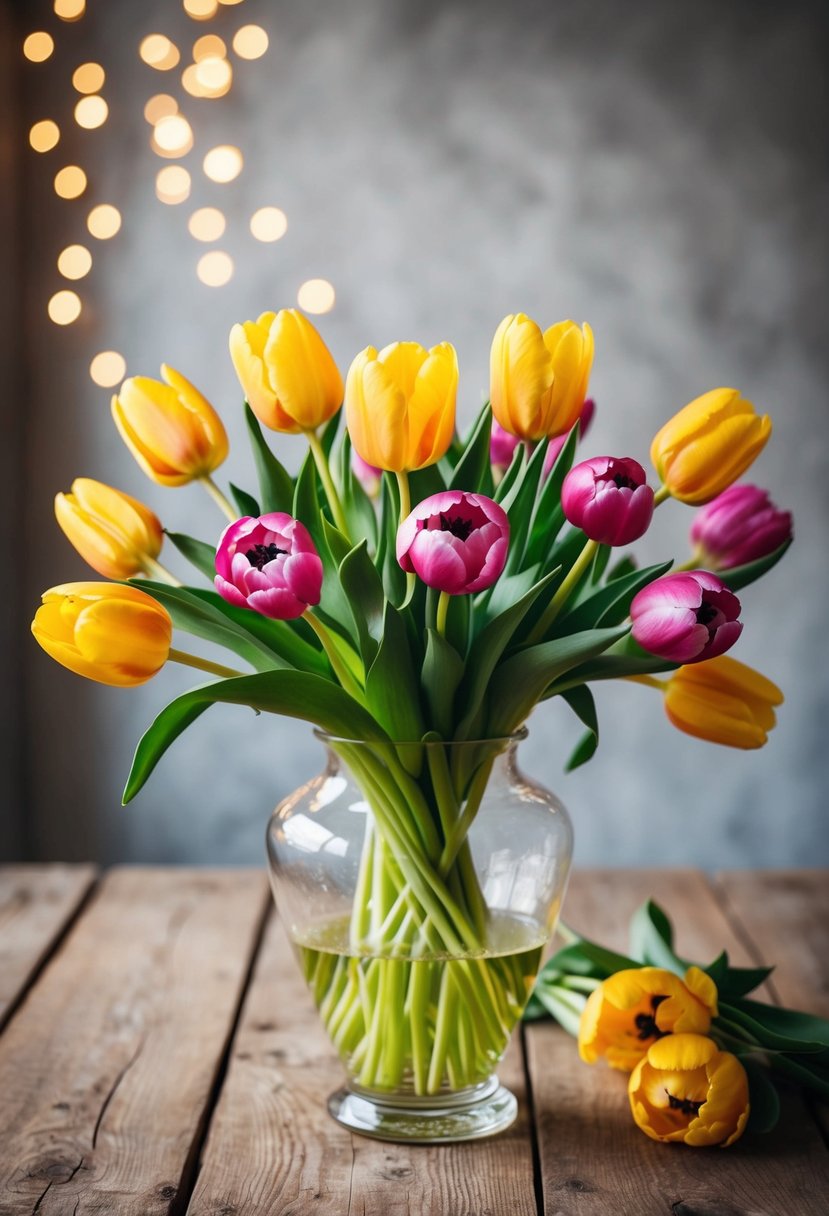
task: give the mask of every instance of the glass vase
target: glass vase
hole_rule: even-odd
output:
[[[348,1083],[329,1098],[330,1114],[353,1131],[391,1141],[448,1142],[489,1136],[509,1126],[518,1111],[515,1099],[494,1074],[528,999],[559,914],[572,856],[572,826],[560,800],[518,771],[515,749],[527,732],[505,739],[407,744],[337,739],[317,732],[328,753],[324,771],[281,802],[271,817],[266,838],[275,900],[323,1022],[345,1068]]]

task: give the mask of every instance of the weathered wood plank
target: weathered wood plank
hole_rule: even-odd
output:
[[[424,1216],[436,1213],[505,1216],[535,1216],[532,1160],[520,1046],[515,1041],[499,1074],[518,1096],[522,1110],[517,1125],[498,1139],[467,1145],[410,1148],[350,1135],[327,1115],[327,1095],[341,1083],[342,1068],[324,1033],[282,929],[273,919],[260,952],[232,1049],[229,1068],[213,1120],[188,1216],[212,1216],[224,1212],[238,1216],[337,1216]]]
[[[528,1058],[540,1152],[545,1212],[553,1216],[615,1216],[627,1212],[649,1216],[825,1216],[829,1179],[826,1156],[818,1129],[795,1093],[786,1098],[783,1121],[769,1137],[748,1136],[726,1151],[655,1145],[636,1128],[629,1112],[625,1076],[600,1064],[590,1068],[579,1061],[573,1040],[553,1024],[538,1024],[527,1027]],[[724,946],[735,963],[751,963],[749,954],[713,897],[704,876],[694,871],[659,872],[593,871],[575,874],[564,913],[570,925],[614,948],[624,948],[630,913],[650,894],[663,906],[676,924],[679,953],[708,962]]]
[[[0,868],[0,1030],[4,1025],[24,994],[34,976],[71,920],[95,879],[97,868],[91,865],[17,865]]]
[[[180,1186],[187,1185],[212,1089],[243,990],[267,898],[264,877],[255,872],[125,869],[110,873],[0,1041],[0,1211],[3,1216],[70,1216],[111,1213],[121,1216],[160,1216],[176,1210]]]

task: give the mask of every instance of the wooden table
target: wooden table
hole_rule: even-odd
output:
[[[520,1097],[521,1114],[513,1130],[495,1140],[460,1146],[408,1148],[352,1136],[327,1117],[324,1099],[342,1077],[274,914],[262,872],[121,867],[100,877],[92,867],[44,866],[0,870],[0,1208],[1,1216],[85,1216],[89,1214],[223,1216],[320,1216],[424,1214],[461,1216],[825,1216],[829,1211],[826,1113],[793,1090],[785,1095],[783,1121],[770,1136],[748,1136],[728,1151],[654,1145],[632,1125],[622,1075],[579,1063],[573,1041],[554,1024],[533,1024],[515,1039],[500,1074]],[[709,880],[697,871],[605,871],[576,873],[565,908],[569,923],[612,946],[622,946],[629,913],[650,893],[677,922],[680,952],[707,961],[725,946],[736,963],[779,962],[767,998],[829,1015],[826,927],[829,910],[829,884],[820,872],[728,873]]]

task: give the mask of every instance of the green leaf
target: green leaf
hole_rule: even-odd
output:
[[[717,985],[720,997],[727,1000],[742,997],[756,988],[764,982],[773,971],[774,967],[742,968],[729,966],[719,980],[709,967],[705,969],[712,977]]]
[[[598,721],[594,698],[587,685],[580,685],[563,693],[562,697],[586,727],[587,731],[572,754],[566,766],[566,771],[571,771],[590,760],[598,747],[599,737]]]
[[[812,1044],[817,1043],[819,1047],[829,1049],[829,1021],[817,1015],[771,1005],[748,999],[741,999],[738,1007],[776,1033],[789,1038],[796,1042],[807,1042],[809,1051],[813,1050]]]
[[[211,545],[182,533],[171,532],[165,530],[165,534],[180,553],[212,583],[216,572],[215,567],[216,548]]]
[[[792,540],[790,539],[770,554],[753,562],[726,570],[717,571],[718,576],[730,590],[737,591],[758,579],[777,564],[791,545]]]
[[[822,1019],[747,1000],[740,1000],[735,1002],[719,1003],[720,1016],[740,1026],[756,1039],[761,1046],[769,1050],[791,1053],[819,1054],[821,1060],[829,1058],[829,1045],[824,1028],[822,1039],[809,1037],[816,1025],[825,1024]]]
[[[586,731],[582,736],[565,764],[565,772],[571,772],[589,761],[596,752],[598,745],[598,736],[591,731]]]
[[[332,735],[383,741],[386,737],[376,720],[340,687],[329,680],[312,674],[288,670],[278,670],[219,681],[193,689],[174,700],[161,712],[139,742],[123,797],[125,805],[139,792],[163,755],[175,739],[210,705],[220,702],[248,706],[254,710],[289,716],[310,721]]]
[[[245,402],[245,413],[253,455],[259,481],[261,509],[265,513],[280,511],[291,514],[293,499],[293,481],[280,462],[272,452],[264,438],[258,420],[247,402]]]
[[[371,552],[377,549],[377,519],[374,505],[353,470],[351,462],[352,446],[348,430],[344,431],[339,453],[339,478],[342,489],[341,498],[350,536],[366,538]]]
[[[780,1115],[780,1101],[778,1093],[764,1066],[750,1057],[742,1056],[740,1058],[748,1076],[749,1086],[750,1113],[747,1127],[750,1132],[767,1133],[776,1126]]]
[[[604,544],[600,544],[596,551],[591,568],[590,580],[594,585],[599,583],[607,567],[612,551],[612,547]]]
[[[560,500],[563,481],[572,466],[578,441],[577,425],[571,431],[552,469],[544,482],[536,503],[530,527],[529,540],[526,551],[526,561],[531,562],[545,562],[550,554],[552,546],[564,521]]]
[[[519,443],[514,452],[512,460],[509,466],[495,489],[493,497],[497,503],[502,504],[504,500],[511,492],[513,486],[523,471],[527,458],[527,452],[523,443]]]
[[[464,663],[455,648],[433,628],[427,628],[425,656],[421,672],[421,689],[424,701],[428,707],[431,723],[443,738],[451,738],[455,721],[453,711],[456,690],[464,672]]]
[[[562,1027],[565,1031],[575,1038],[578,1037],[581,1016],[587,999],[581,994],[559,986],[539,984],[534,991],[533,997]]]
[[[339,408],[336,413],[330,418],[324,426],[320,436],[320,442],[327,459],[330,459],[331,454],[339,428],[343,411]]]
[[[829,1100],[829,1071],[813,1062],[814,1057],[799,1058],[795,1059],[788,1055],[780,1053],[771,1057],[770,1065],[773,1070],[817,1093],[825,1100]]]
[[[319,674],[327,674],[329,670],[328,661],[319,648],[312,631],[304,620],[282,621],[271,620],[252,610],[229,604],[213,590],[190,588],[190,592],[203,602],[215,608],[231,621],[256,638],[260,643],[280,657],[289,666]]]
[[[490,445],[492,414],[488,400],[482,408],[465,443],[463,452],[454,468],[447,488],[490,494],[491,484]]]
[[[673,562],[667,561],[619,577],[584,599],[568,614],[560,619],[560,628],[568,632],[590,628],[599,625],[617,625],[628,616],[631,602],[638,591],[671,568]]]
[[[543,969],[542,974],[557,970],[567,974],[587,976],[602,980],[619,971],[638,968],[641,964],[637,961],[612,951],[586,938],[580,938],[577,942],[569,944],[558,951],[551,957]]]
[[[525,567],[524,557],[526,545],[546,452],[546,445],[540,442],[510,492],[501,504],[509,516],[510,524],[510,539],[508,557],[506,568],[508,575]]]
[[[378,648],[383,636],[383,623],[386,603],[382,581],[375,565],[368,555],[365,538],[347,553],[340,563],[338,574],[345,595],[351,607],[361,655],[364,665],[368,669],[376,656]]]
[[[241,516],[249,516],[255,518],[259,517],[261,513],[259,505],[256,499],[246,491],[238,487],[231,482],[230,487],[231,493]]]
[[[683,977],[687,969],[687,964],[678,958],[673,950],[673,931],[671,923],[664,911],[653,900],[648,900],[636,910],[631,920],[629,932],[629,949],[632,956],[646,965],[659,967]]]
[[[168,611],[176,628],[223,646],[249,663],[258,671],[267,671],[285,663],[277,653],[244,628],[232,620],[217,606],[207,603],[190,589],[142,579],[131,582],[150,595]]]
[[[606,580],[608,583],[632,573],[638,568],[637,563],[634,557],[630,555],[625,555],[613,566],[609,569]]]
[[[382,639],[375,659],[366,676],[366,698],[369,710],[393,740],[405,742],[420,740],[425,730],[419,702],[419,681],[414,671],[411,649],[402,617],[392,604],[386,602]]]
[[[399,521],[400,507],[397,485],[392,475],[385,473],[382,479],[380,495],[380,519],[378,535],[377,564],[381,574],[387,598],[392,602],[399,605],[405,599],[407,583],[406,576],[396,559],[396,539]]]

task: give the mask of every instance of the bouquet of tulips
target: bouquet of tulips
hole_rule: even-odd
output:
[[[769,438],[771,424],[732,388],[706,392],[664,425],[651,444],[657,484],[632,456],[575,457],[593,407],[586,395],[594,352],[591,329],[566,320],[543,331],[525,315],[506,316],[492,343],[490,397],[463,439],[455,431],[458,360],[449,342],[427,350],[413,341],[366,349],[353,360],[345,384],[320,334],[300,312],[285,309],[233,327],[229,350],[242,387],[258,485],[254,492],[230,486],[231,501],[212,479],[228,452],[225,431],[213,407],[182,374],[163,366],[164,383],[139,376],[126,380],[112,404],[116,426],[142,469],[161,486],[201,482],[229,520],[220,537],[195,538],[163,529],[150,508],[96,481],[79,480],[55,501],[58,522],[84,559],[113,583],[73,583],[46,591],[32,627],[39,644],[63,665],[96,681],[125,686],[148,680],[170,659],[212,676],[165,707],[139,742],[124,797],[133,799],[174,739],[214,702],[227,702],[308,720],[326,733],[356,775],[372,811],[350,927],[352,953],[447,957],[486,951],[488,919],[467,839],[496,755],[540,701],[559,695],[586,730],[570,764],[586,762],[598,743],[598,723],[591,683],[629,677],[662,690],[670,721],[690,734],[742,748],[763,745],[781,695],[769,681],[724,654],[741,635],[739,589],[772,567],[790,542],[791,519],[754,486],[734,484]],[[670,560],[643,568],[613,551],[642,537],[658,504],[670,497],[703,507],[694,520],[694,556],[670,574]],[[229,668],[171,646],[173,628],[222,645],[244,666]],[[267,444],[262,428],[300,437],[308,450],[297,477],[291,477]],[[355,997],[346,1024],[371,1082],[372,1030]],[[158,562],[164,537],[196,568],[202,584],[184,586]],[[417,1022],[422,994],[388,994],[385,1012]],[[498,1019],[481,1018],[470,1057],[494,1049]],[[418,1093],[441,1081],[425,1055],[413,1065]],[[478,741],[448,764],[434,741]],[[448,1005],[437,1010],[439,1026],[452,1015]]]

